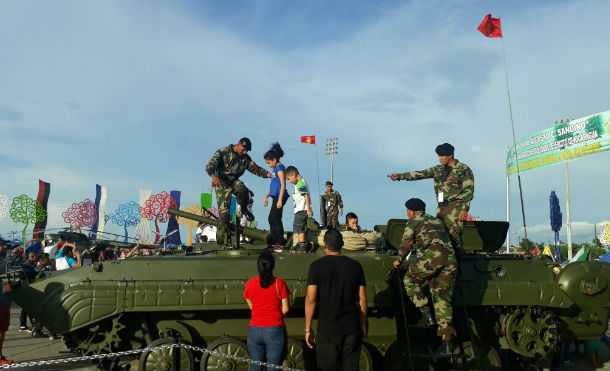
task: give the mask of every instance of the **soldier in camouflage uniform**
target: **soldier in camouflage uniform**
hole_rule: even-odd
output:
[[[463,228],[463,222],[466,221],[471,202],[474,194],[474,176],[470,168],[465,164],[460,162],[454,158],[454,148],[450,143],[445,143],[436,147],[436,152],[439,158],[440,164],[425,170],[419,171],[408,172],[401,174],[392,173],[387,176],[394,180],[405,180],[409,181],[422,179],[433,178],[434,182],[434,189],[437,197],[438,207],[436,211],[437,217],[443,220],[449,232],[455,248],[461,248],[461,236]]]
[[[323,201],[325,202],[325,206],[327,215],[327,223],[326,223],[329,228],[336,229],[339,227],[339,223],[338,219],[339,215],[343,216],[343,204],[341,196],[338,191],[332,189],[333,183],[329,181],[325,182],[326,188],[326,192],[322,196]]]
[[[248,210],[249,190],[239,178],[246,170],[258,176],[265,178],[271,178],[271,174],[256,164],[250,157],[247,152],[251,150],[251,141],[247,138],[243,138],[235,145],[231,144],[225,147],[218,149],[207,164],[206,171],[212,178],[212,185],[215,190],[217,200],[219,217],[221,224],[220,228],[226,232],[230,222],[229,211],[231,200],[231,195],[235,195],[242,211],[248,220],[254,220],[253,216]]]
[[[413,303],[422,313],[422,317],[416,326],[425,327],[434,325],[427,298],[421,286],[426,282],[429,286],[437,324],[443,341],[436,355],[445,356],[452,354],[451,339],[456,333],[452,323],[452,295],[457,272],[457,264],[454,250],[444,224],[441,220],[425,213],[425,204],[421,199],[413,198],[405,203],[408,219],[400,248],[400,259],[393,262],[396,269],[410,252],[416,256],[416,260],[408,265],[408,269],[404,277],[404,285],[408,296]]]

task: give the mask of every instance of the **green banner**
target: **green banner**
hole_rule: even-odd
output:
[[[212,204],[212,194],[210,193],[202,193],[201,196],[201,206],[206,209],[208,210],[211,208]]]
[[[517,143],[515,156],[515,147],[511,148],[507,156],[506,164],[507,174],[511,175],[517,173],[517,164],[519,167],[519,171],[522,172],[563,163],[577,159],[583,156],[609,150],[610,146],[609,122],[610,110],[601,113],[559,124],[531,135]]]

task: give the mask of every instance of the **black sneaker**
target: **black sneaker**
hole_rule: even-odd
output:
[[[441,345],[436,350],[435,354],[437,358],[443,358],[452,357],[453,355],[453,347],[451,341],[442,341]]]
[[[305,243],[298,243],[296,247],[292,250],[296,253],[307,253],[308,251],[307,244]]]
[[[411,327],[424,328],[430,327],[436,325],[436,324],[430,312],[426,313],[423,313],[422,316],[418,322]]]

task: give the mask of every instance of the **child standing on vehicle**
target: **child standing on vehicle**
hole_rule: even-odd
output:
[[[294,206],[294,211],[293,234],[297,235],[298,243],[295,248],[295,252],[300,253],[307,252],[306,237],[305,235],[307,222],[308,217],[313,216],[310,200],[309,189],[307,184],[296,167],[290,166],[286,170],[286,177],[290,183],[295,185],[293,194]]]
[[[263,206],[267,207],[269,195],[272,199],[271,209],[268,218],[271,234],[270,243],[273,247],[273,252],[282,252],[286,242],[284,238],[284,231],[282,219],[283,208],[289,196],[286,191],[286,183],[285,166],[279,161],[284,154],[284,152],[278,142],[272,144],[270,149],[265,153],[264,158],[268,166],[273,169],[273,176],[270,184],[270,188],[263,201]]]

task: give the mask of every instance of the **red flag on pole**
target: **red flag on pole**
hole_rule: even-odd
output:
[[[484,35],[487,37],[502,37],[502,34],[500,18],[491,18],[491,14],[487,14],[477,29]]]
[[[301,143],[316,144],[315,137],[315,135],[311,135],[313,136],[301,136]]]

